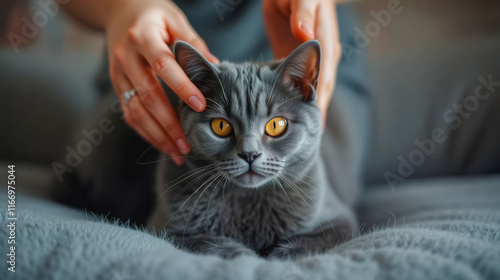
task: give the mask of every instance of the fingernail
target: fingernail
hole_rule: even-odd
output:
[[[207,52],[205,56],[210,60],[215,61],[215,63],[220,63],[220,60],[212,54],[208,52]]]
[[[195,96],[191,96],[188,101],[189,101],[190,106],[196,111],[201,112],[204,107],[203,103],[201,101],[198,97]]]
[[[309,24],[305,22],[301,22],[300,26],[302,30],[303,30],[309,34],[314,38],[314,32],[312,28]]]
[[[185,155],[189,154],[190,150],[190,148],[188,144],[185,140],[181,139],[178,139],[176,142],[177,146],[183,155]]]
[[[171,155],[171,158],[177,166],[181,166],[183,162],[182,159],[182,155],[177,152],[173,152]]]

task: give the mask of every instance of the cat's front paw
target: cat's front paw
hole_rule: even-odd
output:
[[[322,253],[326,251],[329,247],[315,238],[293,238],[293,239],[282,242],[273,247],[269,253],[268,257],[294,259],[298,257],[314,254]]]
[[[213,254],[221,256],[222,258],[229,259],[237,257],[243,255],[247,255],[256,256],[257,254],[252,250],[243,244],[233,239],[226,237],[201,236],[194,238],[185,238],[182,243],[184,248],[190,251],[203,254]]]
[[[279,244],[274,247],[273,248],[268,256],[268,257],[275,258],[281,258],[294,259],[300,256],[301,256],[305,255],[310,252],[308,251],[306,245],[301,242],[286,242]]]
[[[255,252],[242,244],[237,242],[233,240],[218,240],[209,244],[208,244],[206,249],[206,253],[211,254],[215,254],[220,256],[226,259],[231,259],[243,255],[256,256]]]

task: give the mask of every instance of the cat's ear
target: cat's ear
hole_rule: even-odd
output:
[[[177,62],[181,67],[184,71],[190,80],[201,90],[206,85],[207,79],[213,78],[215,69],[210,62],[205,59],[196,49],[189,44],[185,42],[181,41],[177,41],[174,46],[174,52],[175,58]]]
[[[316,99],[316,91],[320,68],[320,62],[321,54],[320,45],[317,40],[313,40],[304,43],[294,50],[282,64],[280,67],[280,76],[283,83],[288,86],[298,89],[304,96],[304,100],[309,101]]]

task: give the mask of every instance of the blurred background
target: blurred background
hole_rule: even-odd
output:
[[[473,92],[478,83],[478,77],[493,74],[493,81],[500,81],[500,1],[484,0],[473,1],[459,0],[424,0],[420,1],[400,0],[400,13],[380,18],[381,12],[388,9],[389,0],[372,0],[345,4],[353,7],[360,21],[356,27],[365,34],[357,46],[343,45],[345,58],[363,51],[367,53],[368,84],[372,95],[371,131],[372,135],[366,161],[371,163],[364,180],[369,184],[386,184],[386,171],[398,174],[399,156],[407,157],[415,148],[414,140],[432,137],[429,128],[445,126],[442,114],[455,103],[459,103]],[[72,144],[72,135],[79,130],[91,114],[98,99],[95,77],[104,60],[105,38],[101,33],[89,30],[75,22],[63,12],[40,14],[43,9],[38,1],[15,0],[0,0],[0,166],[17,163],[18,184],[22,190],[47,198],[55,176],[51,164],[66,153],[65,146]],[[419,168],[411,174],[411,178],[444,175],[458,175],[491,173],[500,171],[498,153],[491,151],[491,147],[498,147],[499,126],[492,123],[491,115],[500,109],[499,100],[495,98],[482,105],[480,112],[472,115],[463,129],[451,132],[464,139],[471,139],[470,135],[483,135],[481,139],[458,144],[452,140],[424,162],[425,168]],[[23,18],[33,19],[37,25],[27,31]],[[8,34],[27,32],[30,38],[15,38]],[[465,153],[464,157],[454,158],[457,153]],[[455,166],[447,169],[449,162],[456,162]]]

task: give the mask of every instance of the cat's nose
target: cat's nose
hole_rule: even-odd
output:
[[[238,156],[246,161],[250,164],[257,158],[261,155],[261,153],[253,152],[244,152],[242,153],[238,153]]]

